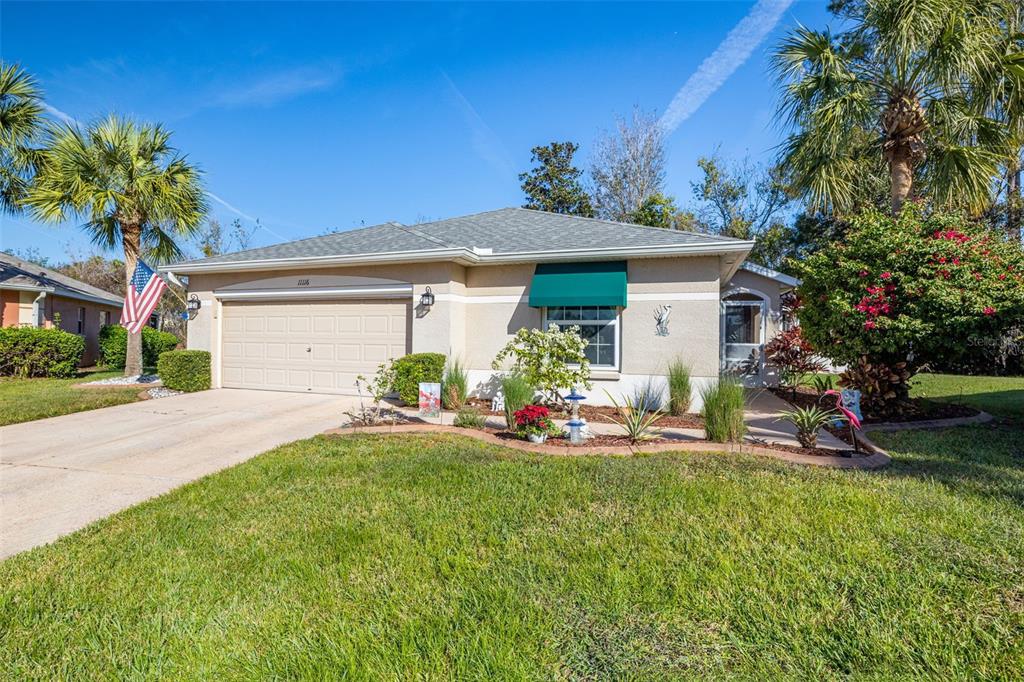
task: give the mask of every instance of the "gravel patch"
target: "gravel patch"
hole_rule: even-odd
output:
[[[141,375],[115,377],[89,382],[85,382],[81,385],[93,386],[91,385],[123,385],[150,384],[159,382],[159,376],[154,374],[145,374]]]
[[[156,399],[170,397],[183,394],[185,392],[170,389],[163,387],[155,387],[149,389],[147,392],[151,399]]]

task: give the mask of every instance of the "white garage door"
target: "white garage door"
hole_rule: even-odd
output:
[[[349,301],[295,302],[225,302],[223,306],[222,335],[222,386],[230,388],[239,388],[349,394],[355,393],[354,383],[357,375],[372,376],[381,362],[407,354],[410,306],[407,302],[376,300],[353,300]]]

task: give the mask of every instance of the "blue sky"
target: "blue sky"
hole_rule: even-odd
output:
[[[529,148],[557,139],[582,143],[580,163],[584,168],[595,138],[635,106],[662,115],[685,86],[671,117],[676,125],[668,141],[667,191],[688,204],[696,159],[719,148],[724,158],[769,160],[780,133],[771,123],[776,98],[765,55],[786,29],[799,23],[819,27],[829,22],[824,2],[767,0],[761,2],[587,3],[352,4],[334,3],[4,3],[0,7],[0,53],[5,61],[19,62],[37,77],[49,105],[83,122],[112,111],[169,126],[175,145],[203,168],[206,188],[230,207],[211,199],[211,215],[223,221],[261,219],[254,246],[392,220],[408,223],[521,204],[518,174],[529,167]],[[2,249],[36,248],[53,258],[89,248],[74,224],[54,227],[2,217]]]

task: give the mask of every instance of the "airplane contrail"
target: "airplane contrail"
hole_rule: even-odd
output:
[[[777,25],[783,14],[794,0],[759,0],[747,15],[734,27],[711,55],[706,58],[675,95],[659,122],[666,134],[671,134],[682,123],[701,107],[704,102],[741,66],[747,61],[753,51]]]

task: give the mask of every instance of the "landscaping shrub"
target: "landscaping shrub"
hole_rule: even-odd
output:
[[[100,363],[112,368],[121,369],[125,367],[127,343],[127,330],[119,325],[107,325],[100,328],[99,337]],[[160,355],[168,351],[174,350],[180,342],[179,338],[173,334],[167,332],[163,332],[147,326],[142,329],[142,339],[143,367],[156,367]]]
[[[55,328],[8,327],[0,329],[0,375],[27,378],[41,377],[68,378],[75,376],[85,349],[84,337]]]
[[[436,383],[442,383],[443,374],[446,360],[445,355],[438,353],[419,353],[404,356],[394,361],[392,367],[394,374],[394,390],[398,393],[401,400],[408,405],[417,405],[419,400],[419,383],[423,382]]]
[[[486,423],[486,417],[476,410],[469,408],[461,408],[453,421],[453,425],[460,428],[483,429]]]
[[[689,412],[692,401],[691,368],[680,360],[674,360],[669,364],[668,371],[669,411],[672,415],[679,416]]]
[[[741,442],[746,430],[744,419],[744,390],[740,384],[722,377],[715,384],[701,388],[701,395],[703,404],[702,411],[707,439],[714,442]]]
[[[504,413],[507,426],[512,431],[515,427],[515,413],[533,401],[536,390],[521,374],[511,373],[503,378],[501,383],[504,400]]]
[[[163,353],[158,357],[157,368],[158,374],[165,387],[173,390],[192,392],[210,389],[211,383],[211,355],[208,351],[194,350],[171,350]]]
[[[944,213],[923,214],[922,207],[908,203],[896,218],[871,211],[854,217],[843,243],[836,243],[796,264],[802,283],[798,290],[802,303],[799,314],[803,334],[816,350],[837,363],[856,369],[846,378],[863,393],[862,406],[867,414],[883,415],[899,412],[908,398],[910,379],[924,366],[948,366],[966,363],[987,343],[998,344],[1011,330],[1024,324],[1024,254],[1019,243],[961,215]]]
[[[827,366],[803,335],[800,326],[777,333],[765,346],[765,359],[779,370],[780,384],[795,391],[804,381],[808,375],[816,374],[825,370]]]
[[[460,410],[463,406],[468,395],[468,376],[460,361],[456,359],[451,359],[446,368],[442,383],[442,399],[444,408],[451,410]]]
[[[588,342],[579,335],[580,327],[569,327],[563,331],[553,324],[547,331],[523,328],[499,351],[492,364],[493,369],[501,369],[503,362],[511,357],[513,371],[521,375],[550,402],[562,402],[561,391],[570,390],[576,386],[591,387],[589,362],[584,353]]]

